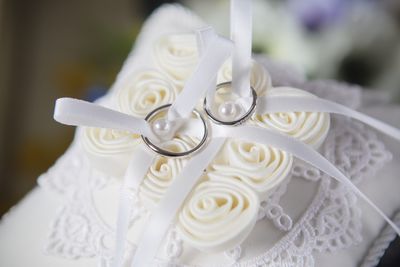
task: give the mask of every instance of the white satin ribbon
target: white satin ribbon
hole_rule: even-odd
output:
[[[251,96],[250,85],[251,58],[252,46],[252,0],[231,0],[230,19],[231,40],[234,42],[234,47],[232,57],[232,82],[233,92],[242,97],[247,97]]]
[[[252,60],[252,0],[230,0],[230,20],[231,40],[233,41],[232,62],[232,93],[241,97],[236,102],[244,111],[250,108],[252,100],[250,87],[250,83]],[[208,107],[213,106],[214,101],[215,87],[208,89],[207,98],[207,103]],[[200,46],[200,51],[203,51],[210,43],[207,36],[205,34],[199,38],[198,38]]]
[[[232,48],[232,42],[219,36],[210,28],[199,29],[199,34],[204,42],[208,43],[196,69],[193,74],[186,83],[182,91],[169,109],[168,114],[168,119],[177,121],[174,130],[176,130],[183,124],[181,118],[188,118],[190,114],[198,102],[211,87],[215,87],[215,81],[218,70],[224,61],[230,55]],[[138,118],[95,104],[81,100],[69,98],[61,98],[56,100],[54,115],[54,119],[63,124],[75,126],[86,126],[93,127],[108,128],[126,131],[143,135],[155,141],[159,141],[159,139],[152,131],[148,123],[143,119]]]
[[[312,148],[290,137],[257,127],[244,126],[238,127],[226,127],[213,125],[211,131],[214,138],[222,137],[239,138],[257,142],[273,146],[291,153],[323,171],[347,186],[370,205],[400,234],[399,228],[366,196],[356,187],[333,165]],[[82,101],[71,99],[59,99],[57,103],[54,117],[58,121],[71,125],[82,125],[114,128],[132,131],[136,126],[133,121],[140,120],[125,114]],[[262,97],[258,106],[258,113],[300,111],[337,113],[356,118],[394,137],[399,139],[399,130],[370,117],[333,102],[323,99],[304,97]],[[117,234],[115,266],[121,266],[130,214],[130,199],[127,195],[133,188],[137,188],[151,163],[153,157],[146,152],[135,153],[125,177],[123,191],[121,195],[117,227]],[[183,201],[186,194],[174,199],[174,192],[181,192],[181,189],[176,190],[174,185],[168,190],[170,197],[163,198],[162,204],[155,214],[161,214],[154,217],[157,223],[150,223],[145,233],[153,233],[158,230],[158,239],[148,238],[149,234],[145,234],[143,238],[148,241],[139,244],[140,249],[135,256],[135,260],[142,259],[152,261],[148,257],[151,247],[153,256],[157,253],[157,249],[176,213]],[[205,149],[201,154],[200,158],[205,158],[209,160],[202,165],[197,156],[189,163],[182,173],[190,172],[189,176],[194,178],[191,183],[195,183],[200,175],[194,175],[192,165],[198,166],[202,171],[212,159],[213,155],[208,154],[209,149]],[[190,120],[185,127],[193,134],[197,131],[198,124]],[[176,211],[169,213],[169,220],[162,219],[157,221],[165,208],[170,211]],[[185,187],[188,194],[192,187]],[[181,188],[177,181],[176,187]],[[224,139],[219,139],[222,145]],[[173,200],[174,206],[169,202]]]
[[[348,187],[375,209],[393,228],[400,236],[400,230],[383,212],[332,164],[316,151],[301,142],[282,134],[257,127],[248,126],[228,127],[212,125],[211,129],[212,139],[209,145],[192,158],[171,185],[150,218],[137,249],[131,267],[138,267],[151,266],[157,254],[158,249],[164,237],[186,197],[190,192],[207,166],[217,153],[224,142],[225,138],[238,138],[273,146],[291,153],[323,171]],[[204,29],[199,34],[200,40],[203,44],[200,50],[203,55],[195,72],[186,84],[185,88],[172,105],[168,114],[168,120],[174,120],[188,117],[200,98],[211,88],[215,90],[213,84],[218,69],[231,51],[232,43],[219,37],[210,29]],[[55,120],[68,125],[110,128],[138,133],[155,140],[157,140],[146,121],[87,102],[71,99],[61,99],[57,101],[54,116]],[[248,98],[250,91],[251,47],[252,17],[250,0],[231,0],[231,37],[234,42],[232,62],[233,91],[244,98]],[[400,140],[398,130],[379,121],[335,103],[320,99],[306,99],[279,97],[265,97],[260,99],[256,112],[261,113],[299,111],[308,111],[338,113],[358,119]],[[116,252],[113,266],[118,267],[122,265],[127,233],[129,228],[130,209],[131,205],[129,194],[131,190],[138,187],[152,161],[152,157],[143,151],[134,154],[125,177],[121,195],[117,221],[116,246]],[[193,133],[197,132],[198,124],[190,122],[183,128]]]
[[[194,72],[185,84],[184,88],[178,96],[170,108],[168,114],[168,118],[170,121],[175,120],[178,118],[187,118],[190,114],[198,102],[211,87],[215,87],[216,76],[221,65],[227,59],[231,52],[232,46],[232,42],[224,38],[220,37],[210,28],[200,29],[198,34],[203,42],[208,44],[202,48],[204,51]]]
[[[201,154],[194,156],[178,177],[170,187],[168,191],[153,214],[146,228],[134,257],[131,267],[146,266],[154,266],[152,261],[156,256],[157,252],[160,245],[169,228],[186,197],[201,175],[216,154],[218,150],[213,150],[213,153],[209,152],[208,146]],[[233,138],[242,139],[275,147],[279,149],[284,150],[305,161],[329,175],[347,187],[367,203],[400,235],[400,230],[392,220],[364,194],[339,170],[331,163],[311,147],[289,136],[283,134],[258,127],[252,126],[229,127],[212,124],[212,143],[216,140],[220,140],[219,148],[226,138]],[[192,127],[197,128],[194,124]]]
[[[200,57],[205,53],[207,44],[212,40],[213,36],[216,34],[213,28],[211,27],[206,27],[202,29],[196,31],[196,37],[198,52],[198,54]]]
[[[381,121],[334,102],[319,98],[303,96],[265,96],[258,98],[256,113],[261,115],[263,114],[281,112],[321,112],[341,114],[358,120],[376,129],[377,130],[394,138],[400,141],[400,130]]]
[[[364,194],[336,167],[311,147],[291,137],[282,134],[258,127],[250,126],[229,127],[225,127],[217,125],[213,125],[213,138],[224,137],[243,139],[275,147],[284,150],[305,161],[329,175],[346,186],[371,206],[395,231],[400,237],[400,228],[378,207]]]
[[[154,140],[160,140],[152,131],[148,123],[143,119],[137,118],[111,109],[92,103],[81,100],[70,98],[61,98],[56,100],[54,114],[54,118],[56,121],[66,125],[75,126],[83,126],[105,128],[127,131],[134,133],[143,135]]]
[[[155,155],[149,152],[145,145],[141,144],[137,149],[131,158],[129,166],[125,173],[123,185],[120,192],[116,226],[115,245],[115,252],[113,262],[113,267],[118,267],[123,265],[124,255],[127,240],[127,236],[129,228],[129,224],[132,212],[132,204],[133,200],[132,197],[138,197],[137,193],[140,185],[155,157]]]
[[[211,28],[206,28],[199,31],[201,39],[209,43],[200,59],[196,69],[185,85],[182,91],[169,109],[168,114],[168,120],[174,121],[175,131],[182,127],[185,122],[182,118],[188,118],[199,100],[203,97],[205,93],[210,87],[215,86],[215,78],[219,68],[230,53],[232,45],[230,41],[224,39],[217,36]],[[119,208],[117,224],[116,245],[116,253],[114,263],[114,267],[118,267],[122,265],[123,261],[124,245],[129,226],[129,217],[130,211],[129,199],[122,193]],[[139,171],[142,178],[146,173],[151,163],[140,160],[140,154],[138,159],[133,159],[131,161],[138,160],[139,164],[144,163],[141,167],[134,165]],[[138,252],[143,251],[139,249],[134,258],[146,259]],[[132,173],[132,177],[139,177],[136,173]],[[131,181],[129,178],[129,172],[126,176],[127,181]],[[124,192],[128,185],[124,185]],[[144,251],[151,251],[148,247]],[[140,171],[145,169],[146,172],[142,173]],[[185,127],[190,130],[193,127]],[[146,265],[137,265],[140,266],[148,266]]]
[[[211,131],[213,135],[212,138],[237,138],[272,146],[290,153],[314,166],[346,186],[371,206],[396,232],[400,237],[400,230],[395,223],[392,222],[389,217],[385,215],[383,211],[378,207],[364,194],[339,170],[331,163],[311,147],[289,136],[277,132],[254,126],[249,126],[229,127],[212,124],[212,128]],[[386,124],[385,127],[391,127],[393,131],[399,132],[399,130]],[[291,110],[288,106],[285,111]],[[371,118],[365,115],[361,114],[369,119]],[[380,129],[385,133],[385,129]],[[314,111],[320,111],[319,109],[313,110]],[[331,104],[333,102],[327,101]],[[194,124],[192,127],[196,127]]]
[[[205,28],[196,32],[196,36],[198,49],[199,56],[202,56],[206,50],[206,48],[210,43],[212,39],[215,32],[210,26],[209,28]],[[210,87],[207,88],[206,92],[206,96],[208,100],[208,104],[209,106],[213,106],[215,89],[217,81],[217,76],[216,74],[212,81]]]
[[[131,266],[152,266],[158,250],[164,238],[180,207],[191,190],[209,163],[214,157],[226,139],[214,139],[205,150],[195,156],[185,167],[180,174],[171,185],[158,206],[153,212],[134,255],[133,261]],[[169,110],[168,119],[178,121],[178,124],[184,132],[190,136],[201,137],[197,135],[202,132],[194,120],[187,120],[185,124],[179,124],[179,117],[188,115],[202,97],[207,93],[214,93],[216,84],[216,75],[223,62],[230,54],[232,43],[220,44],[219,55],[215,49],[213,54],[208,51],[216,45],[217,35],[213,29],[210,27],[196,31],[199,53],[202,59],[192,77],[184,86],[192,90],[183,90]],[[181,107],[180,111],[176,106]],[[210,101],[212,103],[213,96]]]
[[[142,235],[140,242],[135,253],[131,267],[154,266],[154,260],[157,254],[158,249],[164,238],[170,226],[173,222],[177,213],[185,199],[199,179],[208,165],[220,149],[224,142],[224,138],[213,138],[205,149],[196,154],[187,164],[179,175],[172,183],[165,194],[163,198],[159,203],[157,207],[153,212]]]
[[[126,131],[143,135],[154,140],[160,140],[153,133],[149,125],[144,119],[140,119],[99,105],[77,99],[65,98],[61,98],[56,100],[54,115],[54,119],[59,122],[67,125],[97,127],[104,128],[108,128]],[[132,195],[139,186],[152,162],[154,156],[145,151],[143,143],[133,155],[127,170],[124,176],[124,183],[121,189],[118,211],[116,227],[115,255],[112,263],[114,267],[122,266],[123,262],[127,234],[129,227],[129,222],[131,214],[132,200]]]
[[[215,81],[218,70],[231,51],[232,44],[231,42],[216,35],[214,31],[210,28],[201,30],[202,38],[208,43],[197,67],[195,71],[186,84],[184,89],[170,108],[168,114],[168,119],[177,121],[175,130],[181,127],[183,122],[182,118],[187,118],[190,114],[197,103],[204,95],[209,88],[215,86]],[[118,129],[140,134],[157,141],[160,141],[153,133],[148,123],[144,120],[94,104],[80,100],[68,98],[57,99],[54,115],[54,119],[59,122],[64,124],[76,126],[85,126]],[[120,201],[117,218],[116,235],[116,254],[113,262],[113,266],[118,267],[123,264],[123,256],[131,211],[131,204],[129,195],[134,187],[138,187],[152,162],[153,157],[149,156],[140,148],[138,152],[134,154],[126,174],[120,197]]]

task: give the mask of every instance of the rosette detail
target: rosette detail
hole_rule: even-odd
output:
[[[178,93],[178,89],[168,77],[160,72],[155,70],[148,70],[146,71],[142,71],[131,76],[125,77],[125,80],[122,81],[117,89],[116,96],[116,100],[118,109],[123,112],[138,117],[144,117],[159,106],[172,103],[175,99]]]
[[[297,112],[282,112],[267,114],[255,114],[252,119],[259,126],[275,130],[291,136],[299,140],[316,148],[319,148],[324,141],[328,133],[330,126],[330,115],[327,113],[295,111]],[[267,91],[266,96],[296,96],[317,97],[312,94],[299,89],[283,87],[278,87]]]
[[[263,95],[272,87],[272,83],[271,78],[268,72],[264,67],[254,60],[253,59],[252,64],[250,79],[250,83],[251,85],[259,96]],[[228,59],[222,66],[218,73],[217,79],[217,83],[229,82],[232,81],[232,61]]]
[[[222,179],[218,181],[204,181],[198,184],[184,205],[178,217],[178,229],[183,239],[194,247],[202,251],[215,252],[233,248],[242,242],[248,236],[256,222],[259,205],[259,200],[257,194],[250,188],[240,181],[232,179]]]
[[[190,75],[193,71],[199,59],[196,38],[194,34],[177,34],[173,35],[168,35],[161,37],[155,45],[154,50],[154,58],[158,66],[168,74],[176,84],[182,87],[184,82]]]
[[[227,178],[232,179],[236,179],[241,181],[257,192],[261,199],[265,199],[271,189],[280,184],[289,174],[292,166],[293,160],[292,155],[284,151],[261,144],[235,139],[231,139],[226,142],[223,149],[213,163],[209,175],[210,179],[215,181]]]
[[[126,169],[129,163],[130,158],[137,145],[141,140],[139,135],[133,134],[128,132],[109,129],[88,127],[83,127],[81,130],[81,143],[84,150],[95,168],[103,172],[112,176],[123,176]]]
[[[145,177],[140,187],[139,192],[140,197],[146,207],[151,209],[162,198],[172,182],[180,173],[187,161],[187,159],[172,158],[160,156],[157,156],[154,161]],[[175,152],[181,152],[189,150],[196,145],[196,140],[193,140],[189,137],[182,137],[180,138],[175,138],[162,144],[162,148]]]
[[[174,179],[178,176],[179,172],[183,169],[186,160],[170,158],[161,156],[158,156],[154,161],[148,172],[145,177],[140,187],[139,194],[141,199],[146,207],[151,208],[163,197],[166,191]]]

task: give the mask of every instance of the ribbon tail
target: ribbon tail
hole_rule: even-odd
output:
[[[339,114],[353,118],[362,122],[391,137],[400,141],[400,130],[379,120],[376,119],[337,103],[324,99],[312,97],[288,97],[290,96],[274,97],[265,96],[258,99],[257,108],[257,114],[263,114],[281,112],[322,112]]]
[[[187,81],[181,93],[179,94],[169,110],[168,117],[169,120],[174,120],[179,117],[184,118],[188,117],[200,98],[203,98],[206,92],[211,86],[215,86],[215,78],[219,68],[230,54],[232,47],[232,42],[223,38],[212,32],[207,28],[200,32],[209,44],[205,48],[205,50],[196,68],[191,76]]]
[[[144,145],[141,145],[135,153],[134,153],[124,177],[124,181],[119,198],[119,202],[117,219],[115,243],[115,253],[112,266],[115,267],[119,267],[123,266],[124,255],[127,239],[127,235],[129,228],[129,224],[132,212],[132,206],[135,196],[142,181],[153,161],[155,155],[150,155],[145,149]]]
[[[232,128],[228,127],[214,126],[214,136],[226,137],[243,139],[275,147],[286,151],[314,166],[346,186],[367,203],[394,229],[400,237],[400,228],[378,207],[363,193],[339,170],[325,158],[311,147],[291,137],[282,134],[257,127],[249,126],[241,126]]]
[[[56,121],[66,125],[77,126],[83,126],[105,128],[127,131],[143,135],[154,140],[158,141],[159,139],[152,131],[150,127],[146,121],[96,104],[72,98],[61,98],[56,101],[54,114],[54,118]]]
[[[252,45],[252,0],[231,0],[230,20],[231,34],[231,38],[234,43],[234,47],[232,55],[232,88],[235,93],[242,97],[247,97],[251,95],[250,86],[251,59]]]
[[[213,35],[215,35],[215,31],[210,27],[208,27],[203,29],[196,31],[197,46],[198,47],[199,55],[202,56],[205,52],[208,45],[210,45],[211,40],[213,39]],[[215,75],[210,83],[210,85],[208,91],[206,88],[206,99],[208,99],[208,102],[207,102],[209,106],[213,106],[215,90],[217,81],[216,82],[216,77]]]
[[[131,267],[153,266],[157,252],[169,228],[185,199],[199,179],[208,165],[218,152],[226,139],[222,138],[217,138],[212,140],[207,147],[196,155],[188,162],[179,175],[175,179],[169,187],[165,194],[152,214],[142,235],[140,244],[138,245]]]

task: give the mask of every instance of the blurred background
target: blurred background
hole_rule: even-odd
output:
[[[133,43],[145,18],[162,3],[177,1],[139,0],[88,0],[84,1],[38,0],[0,0],[0,216],[35,186],[38,175],[46,171],[65,150],[72,139],[73,128],[61,126],[53,121],[52,116],[55,98],[65,96],[93,100],[104,94],[114,79]],[[336,79],[363,86],[381,99],[398,103],[400,99],[400,0],[254,0],[254,15],[253,50],[295,65],[310,78]],[[229,0],[183,0],[179,2],[191,8],[220,32],[228,33]]]

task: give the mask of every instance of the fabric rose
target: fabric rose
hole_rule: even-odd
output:
[[[257,194],[250,188],[240,181],[232,179],[222,179],[218,181],[204,181],[199,183],[188,198],[178,216],[178,231],[185,242],[200,250],[213,253],[233,248],[238,245],[248,236],[256,222],[259,205],[259,200]]]
[[[196,66],[199,58],[196,40],[196,36],[193,34],[175,34],[173,35],[167,35],[160,38],[156,43],[154,47],[154,58],[158,66],[171,76],[172,80],[181,88],[186,80],[191,74]]]
[[[152,209],[164,195],[172,182],[179,174],[188,160],[186,159],[174,158],[159,156],[158,155],[152,164],[141,185],[139,191],[139,196],[143,203],[147,208]],[[196,145],[198,141],[189,137],[179,137],[163,143],[162,147],[170,151],[177,152],[182,152],[191,149]]]
[[[139,135],[133,134],[126,131],[121,131],[109,129],[88,127],[83,127],[80,131],[82,138],[80,138],[83,149],[86,153],[89,159],[95,168],[103,172],[112,176],[123,176],[133,152],[138,144],[141,140]]]
[[[265,145],[238,139],[232,139],[227,141],[222,150],[211,165],[211,170],[208,174],[211,180],[218,180],[227,178],[239,180],[246,184],[257,192],[262,200],[266,199],[270,190],[281,183],[287,177],[291,170],[293,159],[292,155],[284,151]]]
[[[160,72],[155,70],[148,70],[146,71],[142,71],[137,73],[132,76],[127,76],[118,86],[116,94],[116,105],[120,111],[138,117],[144,117],[159,106],[172,103],[175,99],[178,92],[177,88],[167,76]]]
[[[261,127],[272,129],[289,135],[315,148],[319,148],[324,141],[328,133],[330,126],[330,115],[327,113],[295,111],[297,112],[283,112],[268,114],[255,114],[251,120]],[[307,92],[299,89],[284,87],[278,87],[267,91],[266,96],[298,96],[317,97]]]
[[[250,79],[250,83],[259,96],[264,95],[266,91],[268,91],[272,86],[271,78],[267,70],[260,64],[253,59],[252,64]],[[228,59],[222,66],[218,73],[217,79],[217,83],[229,82],[232,81],[232,61]]]

